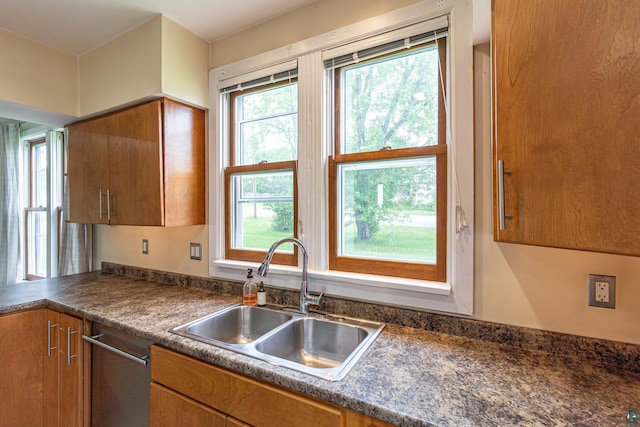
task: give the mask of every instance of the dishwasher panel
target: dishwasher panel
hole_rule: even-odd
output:
[[[92,343],[91,358],[91,427],[97,427],[145,427],[149,426],[149,403],[150,370],[149,347],[152,342],[94,322],[93,327],[93,333],[91,337],[83,336],[83,339]]]

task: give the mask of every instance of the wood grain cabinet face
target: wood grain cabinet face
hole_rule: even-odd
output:
[[[121,225],[161,225],[170,226],[204,224],[205,182],[204,111],[167,99],[161,99],[105,116],[68,126],[69,188],[70,220],[74,222]]]
[[[181,425],[206,425],[204,424],[172,424],[171,420],[184,414],[191,420],[210,420],[208,425],[278,427],[295,426],[334,427],[348,427],[391,426],[386,423],[341,407],[307,397],[227,371],[178,353],[156,346],[152,346],[151,426],[155,427]],[[220,416],[224,417],[224,424],[218,424]]]
[[[44,426],[68,427],[82,426],[83,420],[83,356],[82,333],[83,321],[77,318],[51,310],[45,309],[45,318],[40,328],[45,331],[43,339],[44,345]]]
[[[0,427],[26,426],[42,427],[44,418],[43,413],[43,329],[44,310],[40,309],[5,315],[0,316]]]
[[[640,179],[640,42],[637,29],[640,18],[640,3],[623,0],[592,1],[520,0],[493,0],[492,8],[494,215],[494,240],[499,241],[640,256],[640,199],[637,195]],[[505,214],[504,229],[500,228],[500,213]],[[504,173],[500,174],[499,165],[502,161]]]

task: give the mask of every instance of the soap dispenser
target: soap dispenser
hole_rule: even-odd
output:
[[[243,305],[251,306],[255,306],[257,303],[257,286],[253,278],[252,270],[250,267],[247,272],[247,279],[243,287]]]

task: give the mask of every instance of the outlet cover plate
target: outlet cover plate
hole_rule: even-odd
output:
[[[202,248],[200,243],[190,243],[190,259],[195,260],[202,260]]]
[[[615,309],[615,290],[616,276],[589,274],[588,295],[588,305],[598,307]],[[609,290],[608,301],[601,301],[596,296],[596,289],[598,284],[604,282],[608,284]]]

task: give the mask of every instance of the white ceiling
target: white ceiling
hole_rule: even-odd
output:
[[[313,2],[314,0],[0,0],[0,27],[25,36],[49,46],[74,54],[81,54],[145,22],[159,14],[163,14],[209,42]]]

